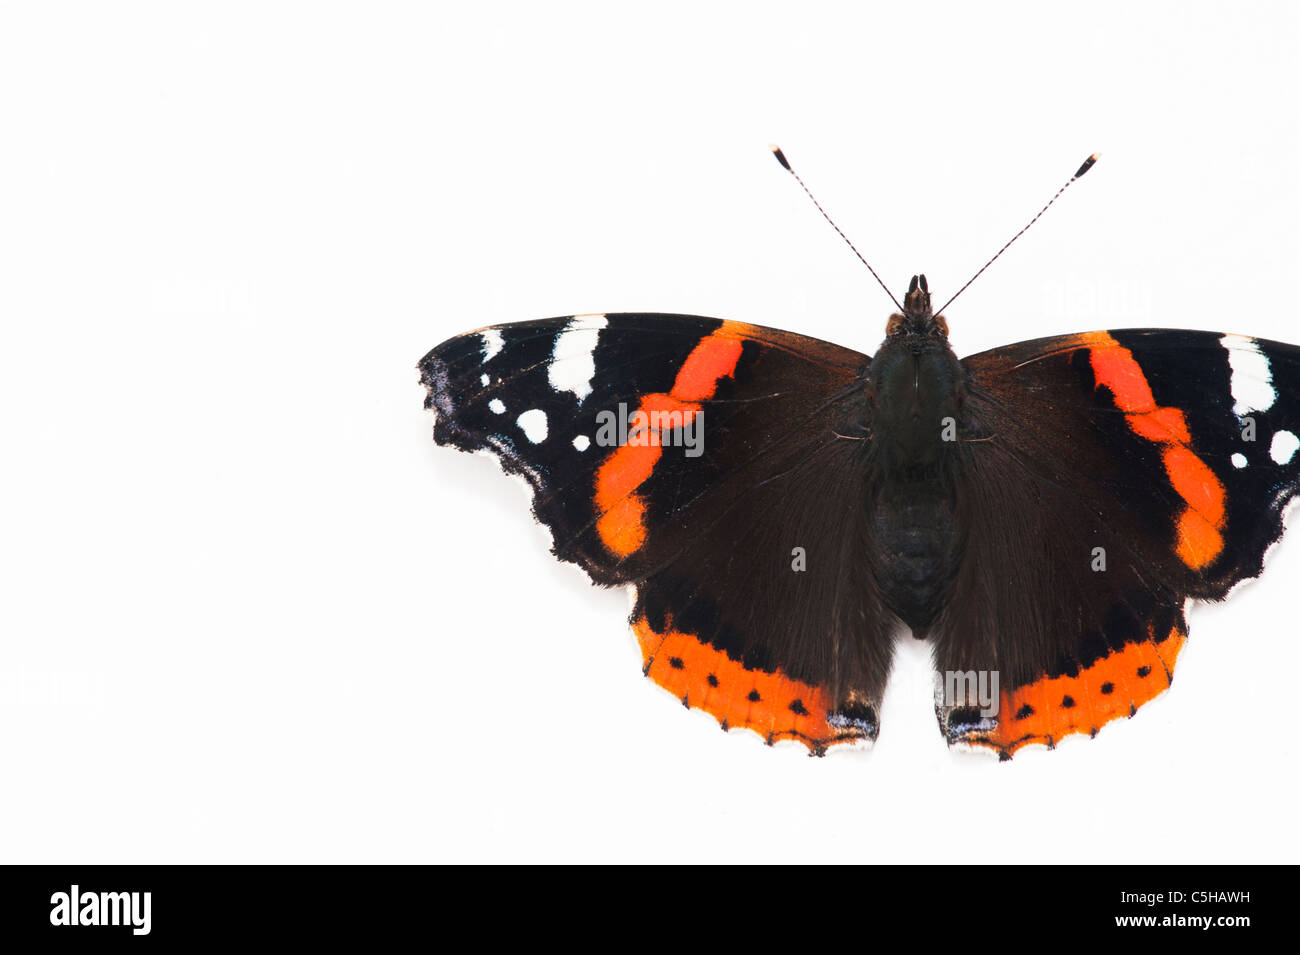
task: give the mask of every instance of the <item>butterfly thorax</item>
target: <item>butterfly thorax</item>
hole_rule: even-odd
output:
[[[956,517],[955,492],[961,466],[960,444],[966,373],[948,343],[946,322],[932,315],[923,277],[916,277],[905,299],[904,313],[890,317],[886,339],[868,365],[867,415],[873,440],[866,460],[870,475],[867,507],[873,526],[874,560],[885,603],[917,636],[921,637],[941,606],[961,557],[962,539]]]
[[[906,473],[949,469],[956,462],[955,448],[964,405],[966,372],[948,343],[946,322],[942,316],[933,316],[924,276],[916,276],[904,301],[904,313],[891,316],[887,324],[887,337],[868,364],[865,377],[868,383],[866,416],[872,434],[874,465],[884,471]]]

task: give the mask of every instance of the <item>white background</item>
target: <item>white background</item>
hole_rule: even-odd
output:
[[[777,326],[873,351],[891,304],[766,151],[776,141],[897,294],[918,270],[945,299],[1096,149],[1103,160],[947,313],[959,355],[1038,335],[1133,325],[1204,328],[1295,340],[1300,209],[1295,186],[1297,12],[1286,4],[476,4],[30,4],[0,10],[0,375],[4,439],[0,669],[0,862],[579,860],[677,861],[1174,862],[1296,860],[1296,540],[1279,547],[1265,577],[1221,607],[1196,609],[1173,691],[1098,736],[997,761],[948,753],[934,722],[924,647],[903,645],[875,751],[816,760],[745,734],[725,735],[642,678],[624,593],[596,591],[575,568],[553,561],[518,489],[488,460],[434,447],[414,363],[440,340],[483,324],[593,311],[684,311]]]

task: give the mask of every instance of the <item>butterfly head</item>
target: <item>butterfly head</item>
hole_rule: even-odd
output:
[[[942,315],[936,316],[932,313],[931,299],[925,274],[913,276],[907,293],[904,298],[903,313],[895,313],[889,317],[886,331],[887,337],[912,336],[939,337],[946,340],[948,333],[947,321]]]

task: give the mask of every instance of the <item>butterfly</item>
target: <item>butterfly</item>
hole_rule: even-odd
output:
[[[439,344],[418,363],[438,445],[491,454],[531,486],[533,515],[552,532],[554,556],[580,566],[597,585],[635,587],[631,624],[649,677],[688,706],[712,713],[724,729],[754,730],[770,743],[794,739],[819,756],[833,746],[874,743],[896,635],[903,627],[933,647],[938,727],[950,745],[987,749],[1002,758],[1128,717],[1169,687],[1187,631],[1184,609],[1189,600],[1220,600],[1240,581],[1260,574],[1266,549],[1282,535],[1284,510],[1300,483],[1300,347],[1217,332],[1151,329],[1097,331],[1021,342],[957,359],[942,309],[932,309],[927,278],[917,274],[873,355],[786,331],[712,318],[671,314],[576,315],[482,328]],[[1088,172],[1095,155],[1065,185]]]

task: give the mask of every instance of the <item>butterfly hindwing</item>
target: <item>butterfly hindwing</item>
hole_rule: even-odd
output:
[[[506,470],[524,476],[533,490],[533,513],[552,532],[555,556],[576,563],[601,585],[633,584],[638,590],[631,623],[641,645],[647,674],[688,705],[709,711],[726,727],[749,727],[769,740],[796,739],[818,752],[833,743],[876,737],[878,704],[889,669],[889,622],[868,573],[862,458],[865,443],[861,396],[866,356],[816,340],[760,327],[691,316],[612,313],[497,326],[451,339],[431,351],[419,364],[439,443],[497,455]]]
[[[1135,709],[1168,687],[1177,655],[1187,635],[1183,607],[1188,598],[1221,599],[1239,580],[1259,575],[1266,550],[1282,533],[1284,508],[1300,487],[1300,348],[1211,332],[1130,330],[1072,335],[1023,343],[974,355],[963,362],[971,377],[966,421],[969,461],[959,493],[967,536],[965,556],[937,630],[936,658],[942,674],[998,671],[1002,691],[996,716],[976,711],[968,699],[942,699],[938,713],[950,741],[988,746],[1008,755],[1027,743],[1053,743],[1067,733],[1089,732]]]

